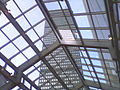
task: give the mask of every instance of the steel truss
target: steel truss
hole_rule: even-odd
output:
[[[0,90],[6,90],[14,88],[16,86],[18,86],[23,89],[28,90],[30,90],[21,82],[21,78],[25,80],[32,86],[37,90],[41,90],[40,87],[39,87],[24,74],[23,73],[24,71],[28,69],[36,63],[40,61],[41,60],[49,69],[58,80],[61,85],[67,90],[69,90],[69,89],[62,79],[58,75],[54,69],[48,62],[45,58],[46,56],[56,50],[57,48],[62,47],[63,47],[63,49],[66,53],[66,54],[69,58],[77,73],[82,82],[82,83],[75,88],[71,90],[76,90],[79,88],[83,87],[87,87],[88,88],[85,88],[89,90],[88,86],[90,86],[103,89],[104,90],[120,90],[117,88],[115,88],[107,85],[103,85],[99,80],[98,76],[96,73],[97,83],[93,83],[95,82],[85,80],[77,66],[74,60],[67,47],[67,46],[74,47],[84,47],[89,59],[91,60],[86,48],[90,48],[105,49],[109,49],[110,52],[113,59],[114,60],[118,63],[118,65],[120,64],[119,49],[118,41],[116,36],[117,36],[115,31],[116,29],[115,24],[114,15],[113,11],[110,10],[112,7],[114,3],[119,3],[119,1],[113,2],[111,1],[113,0],[106,1],[106,11],[108,12],[100,12],[97,14],[102,13],[107,13],[109,20],[110,23],[109,24],[111,29],[111,33],[114,39],[113,41],[103,40],[99,41],[93,40],[84,40],[79,32],[80,40],[63,40],[59,32],[58,31],[56,26],[54,22],[50,17],[51,17],[48,10],[47,9],[44,4],[45,3],[54,2],[57,0],[53,0],[47,1],[47,0],[43,2],[43,0],[36,0],[37,3],[40,8],[45,16],[45,17],[53,31],[56,36],[58,40],[47,48],[40,52],[37,48],[33,43],[30,38],[26,35],[24,31],[21,27],[16,21],[14,17],[9,13],[2,12],[5,14],[5,15],[13,25],[18,31],[21,35],[28,43],[36,53],[37,55],[32,58],[28,61],[17,67],[12,63],[1,53],[0,54],[0,58],[7,64],[15,71],[15,73],[12,77],[11,74],[2,67],[0,67],[0,72],[8,81],[6,84],[1,87],[0,86]],[[79,30],[79,29],[75,21],[73,13],[71,11],[69,4],[67,0],[65,0],[70,12],[70,14],[72,18],[77,30]],[[0,1],[0,8],[3,8],[4,10],[8,10],[7,9]],[[95,73],[97,72],[94,68],[94,66],[91,62],[91,65]],[[90,15],[93,13],[83,13],[83,15]],[[118,67],[118,73],[119,71],[119,65]],[[94,13],[92,14],[96,14],[98,13]],[[95,29],[93,28],[92,28],[93,30]],[[77,15],[76,13],[75,15]],[[86,29],[88,29],[87,27]],[[59,3],[59,0],[58,1]]]

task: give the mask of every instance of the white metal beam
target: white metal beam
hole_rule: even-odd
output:
[[[22,72],[26,70],[36,63],[40,61],[42,59],[47,55],[48,55],[55,50],[60,47],[60,43],[59,42],[55,42],[55,43],[51,45],[47,48],[43,50],[40,54],[40,56],[37,56],[37,55],[32,58],[28,61],[24,63],[20,66],[19,65],[19,70]]]
[[[109,40],[99,40],[99,41],[92,39],[88,39],[90,40],[84,39],[86,40],[82,40],[84,41],[84,46],[80,40],[63,40],[59,41],[61,42],[61,45],[66,46],[71,46],[82,47],[95,48],[109,49],[110,52],[113,59],[113,60],[117,60],[117,56],[116,55],[115,50],[112,45],[112,42]]]

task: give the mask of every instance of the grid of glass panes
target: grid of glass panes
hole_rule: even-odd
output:
[[[12,0],[7,3],[7,9],[11,10],[10,11],[11,16],[12,15],[14,19],[22,29],[24,34],[27,35],[34,45],[35,46],[37,47],[39,51],[41,51],[44,44],[45,48],[48,46],[45,46],[44,41],[42,41],[43,37],[48,37],[46,36],[51,34],[54,35],[52,31],[47,33],[44,35],[45,20],[43,15],[39,8],[34,0],[30,1],[22,1],[22,2],[19,0],[18,1]],[[0,52],[8,59],[17,67],[21,66],[23,63],[29,61],[33,56],[37,55],[31,46],[29,45],[30,43],[25,40],[23,36],[19,33],[18,29],[14,27],[15,26],[11,23],[10,22],[4,14],[2,13],[0,17],[0,18],[2,21],[2,23],[0,23]],[[0,57],[0,65],[6,69],[7,71],[13,75],[14,75],[15,71],[6,63]],[[53,38],[56,40],[56,37]],[[52,41],[51,45],[53,43]],[[35,74],[34,72],[33,74]]]
[[[71,88],[75,87],[78,83],[82,83],[79,77],[78,76],[78,75],[75,70],[69,59],[66,54],[63,50],[62,48],[59,48],[54,51],[49,55],[45,57],[46,59],[49,63],[54,69],[57,73],[62,79],[65,83],[65,85],[66,83],[68,87]],[[44,73],[44,75],[48,75],[49,77],[54,79],[56,77],[52,77],[50,73],[49,75],[50,72],[46,69],[48,68],[44,66],[41,66],[40,69],[40,71]],[[78,54],[79,55],[77,51],[76,54]],[[58,86],[56,85],[55,85],[56,87]]]
[[[48,1],[50,2],[45,1],[45,4],[48,10],[49,11],[52,18],[59,30],[72,30],[74,36],[76,36],[76,38],[80,38],[79,36],[78,29],[81,34],[83,39],[109,39],[110,32],[107,18],[106,14],[105,9],[104,1],[102,0],[101,1],[97,0],[96,1],[94,0],[89,0],[87,3],[87,0],[80,0],[75,2],[71,0],[69,0],[70,5],[73,12],[73,15],[75,19],[78,26],[78,28],[77,28],[73,25],[75,24],[71,17],[70,10],[69,12],[69,7],[67,5],[65,1],[58,1],[54,0],[52,1]],[[92,2],[94,2],[94,5],[97,5],[95,6],[94,7]],[[79,6],[82,6],[80,9]],[[55,8],[52,7],[55,6]],[[87,35],[85,34],[88,33]],[[81,3],[78,3],[79,2]],[[101,6],[103,7],[100,7]],[[97,8],[94,8],[95,7]]]
[[[111,55],[109,51],[109,49],[105,49],[93,48],[86,48],[88,53],[89,53],[90,57],[89,59],[84,48],[82,47],[69,47],[69,51],[70,51],[73,57],[75,59],[78,66],[81,66],[81,69],[80,69],[83,73],[85,79],[88,80],[98,82],[98,81],[95,74],[96,73],[99,79],[100,83],[108,84],[110,86],[115,87],[119,87],[119,83],[118,74],[116,72],[116,68],[115,61],[113,61]],[[75,52],[73,51],[79,51],[79,55],[80,53],[79,57],[77,56],[73,53],[71,52]],[[90,60],[92,61],[93,66],[91,65]],[[94,73],[93,69],[94,67],[95,71]],[[77,61],[77,59],[79,59],[80,57],[80,60]]]
[[[63,88],[56,78],[54,76],[49,70],[47,66],[45,64],[44,65],[42,61],[41,61],[37,63],[25,71],[24,72],[25,75],[29,77],[27,78],[30,78],[37,86],[38,84],[38,88],[39,87],[43,90],[49,89],[56,90],[56,88],[58,88],[62,90]]]
[[[79,0],[80,3],[75,2],[71,0],[69,0],[70,5],[73,12],[74,17],[78,25],[78,28],[81,34],[83,39],[107,39],[110,34],[108,25],[108,21],[107,19],[103,0],[90,0],[86,3],[85,0]],[[80,48],[72,47],[70,51],[84,75],[85,80],[97,81],[95,74],[93,71],[92,67],[90,64],[89,60],[91,60],[94,66],[95,70],[100,72],[96,72],[99,79],[101,83],[104,83],[114,87],[118,87],[118,78],[116,73],[115,70],[116,69],[113,61],[110,55],[109,50],[104,49],[88,48],[87,49],[88,55],[89,53],[90,58],[88,58],[88,57],[84,49],[85,48]],[[8,3],[7,8],[11,10],[11,14],[13,15],[15,19],[22,28],[24,32],[30,39],[39,50],[40,51],[42,50],[42,46],[43,44],[46,49],[46,45],[42,42],[44,42],[42,38],[48,37],[52,35],[54,36],[53,32],[48,32],[43,35],[44,33],[44,29],[45,19],[35,1],[33,0],[29,2],[17,0],[17,1],[13,0]],[[19,66],[30,59],[31,58],[37,54],[34,51],[19,33],[15,27],[14,29],[14,27],[5,16],[3,13],[0,18],[5,22],[1,23],[0,24],[0,37],[1,41],[0,46],[0,52],[4,54],[14,65],[18,67]],[[64,32],[59,34],[63,34],[68,30],[70,34],[72,33],[75,38],[80,38],[73,21],[71,17],[72,17],[68,9],[68,7],[65,1],[60,1],[52,0],[50,1],[44,0],[45,4],[47,8],[50,12],[49,12],[58,29],[59,30],[64,30],[62,31]],[[40,76],[45,79],[40,81],[42,81],[42,89],[47,89],[51,87],[50,82],[46,81],[46,79],[41,73],[39,77],[38,75],[40,72],[39,67],[43,68],[46,67],[41,61],[40,64],[42,66],[33,66],[30,73],[26,73],[26,75],[30,78],[36,74],[37,72],[37,78],[32,78],[31,80],[35,82],[37,84],[39,80]],[[58,63],[61,59],[61,57],[57,57],[60,53],[56,56],[54,56],[54,51],[53,54],[53,58],[52,55],[46,57],[51,65],[52,66],[56,65],[54,66],[57,68],[61,69],[61,71],[59,72],[56,71],[58,74],[61,73],[63,68],[63,71],[65,71],[64,75],[59,76],[64,80],[70,81],[66,78],[68,75],[65,76],[65,73],[68,74],[66,73],[71,73],[70,70],[64,69],[65,65],[62,65],[59,67],[56,66],[58,64],[54,61],[58,59]],[[14,70],[10,70],[9,65],[2,61],[5,61],[1,59],[0,60],[2,66],[7,66],[6,68],[10,73],[14,73]],[[58,9],[61,14],[57,15],[57,12],[56,14],[51,10],[56,10],[58,13]],[[79,58],[76,53],[77,52],[79,52]],[[24,48],[21,44],[25,43]],[[96,8],[93,8],[93,5],[96,5]],[[49,44],[53,44],[52,40]],[[70,64],[70,60],[66,61]],[[74,86],[68,85],[68,87],[72,87]],[[84,34],[88,32],[87,36]],[[14,5],[14,8],[10,7]],[[79,6],[83,6],[80,9]],[[62,35],[63,39],[65,37]],[[53,14],[56,16],[52,16]],[[50,75],[53,73],[49,73]],[[60,88],[63,86],[59,86]],[[78,5],[75,7],[73,6]],[[53,41],[56,41],[56,37],[55,40]],[[48,79],[49,77],[46,76]],[[23,83],[26,85],[28,84]],[[58,20],[61,19],[61,21]],[[54,6],[55,8],[52,7]],[[102,6],[104,7],[99,7]],[[36,17],[38,18],[33,18]],[[75,76],[77,75],[76,73]],[[55,81],[57,80],[56,78]]]

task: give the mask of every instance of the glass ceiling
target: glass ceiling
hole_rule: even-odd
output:
[[[119,90],[120,86],[119,59],[120,59],[119,54],[119,16],[120,0],[0,0],[0,62],[0,80],[3,82],[0,82],[0,90]]]

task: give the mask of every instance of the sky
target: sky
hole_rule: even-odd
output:
[[[36,54],[30,46],[29,48],[29,45],[19,33],[9,21],[5,16],[3,13],[2,13],[0,17],[0,52],[1,52],[9,59],[11,59],[11,61],[14,65],[18,67],[19,66],[23,63],[30,59],[31,58],[36,55]],[[37,33],[39,35],[39,38],[33,30],[32,27],[30,30],[31,25],[34,25],[41,21],[44,17],[38,6],[36,6],[36,4],[35,0],[16,0],[16,4],[20,7],[21,10],[22,11],[20,11],[13,1],[14,0],[10,0],[7,4],[7,8],[11,11],[10,12],[22,28],[30,38],[33,42],[40,38],[44,33],[44,27],[45,21],[42,22],[42,23],[35,26],[34,29]],[[36,70],[35,71],[27,77],[31,78],[32,76],[32,80],[34,80],[39,76],[39,72]],[[42,48],[42,43],[39,39],[39,41],[34,44],[38,47],[38,48],[41,52]],[[14,72],[14,70],[10,67],[7,64],[6,70],[11,73],[13,74]],[[31,10],[27,12],[23,15],[20,16],[21,12],[24,12],[33,6],[35,7]],[[4,61],[0,59],[0,65],[4,66],[6,64],[3,62]],[[34,67],[33,67],[29,69],[25,72],[26,74],[30,71],[33,70]],[[26,82],[25,82],[26,84],[24,85],[28,86],[30,85]],[[16,87],[12,90],[15,90],[19,87]],[[7,22],[8,25],[4,27],[4,26]],[[34,83],[38,84],[38,80]],[[26,17],[27,19],[27,20],[25,19]],[[29,20],[29,24],[28,22]],[[34,90],[33,88],[32,90]],[[15,55],[17,56],[14,56]]]

